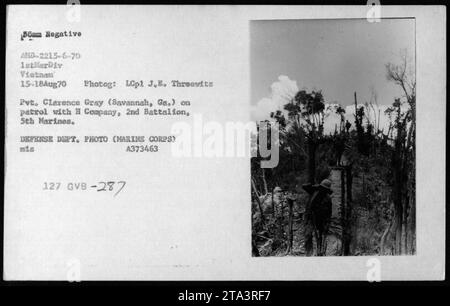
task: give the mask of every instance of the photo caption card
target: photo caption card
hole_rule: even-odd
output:
[[[442,279],[444,271],[445,188],[445,141],[445,12],[436,6],[425,10],[415,7],[382,7],[373,14],[373,7],[343,7],[187,6],[9,6],[7,11],[4,266],[5,280],[403,280]],[[432,35],[425,33],[428,26],[435,28]]]

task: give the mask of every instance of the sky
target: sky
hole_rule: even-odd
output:
[[[290,96],[300,89],[313,90],[322,90],[326,103],[338,103],[350,110],[354,100],[354,92],[357,91],[358,103],[363,103],[370,100],[373,92],[377,95],[377,102],[383,110],[394,101],[394,97],[401,97],[402,93],[398,86],[387,80],[385,65],[390,62],[399,64],[402,53],[406,53],[414,66],[415,50],[415,19],[383,19],[378,23],[371,23],[364,19],[342,19],[340,20],[296,20],[252,21],[250,25],[251,39],[251,97],[256,119],[263,119],[265,113],[286,103]]]

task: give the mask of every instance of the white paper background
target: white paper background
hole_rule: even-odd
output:
[[[70,259],[80,260],[81,280],[366,280],[368,257],[335,257],[321,258],[289,257],[251,258],[250,177],[249,159],[243,158],[173,158],[167,145],[157,154],[125,154],[122,144],[88,145],[40,144],[35,154],[18,153],[18,135],[109,135],[170,134],[171,121],[166,119],[109,120],[80,120],[78,125],[49,130],[37,125],[31,129],[17,124],[19,98],[43,96],[42,91],[18,88],[20,54],[30,48],[53,51],[78,50],[83,57],[79,64],[67,64],[64,75],[71,71],[67,81],[73,84],[83,79],[103,79],[123,83],[125,79],[149,79],[212,80],[216,86],[212,89],[178,89],[160,93],[164,97],[190,98],[194,103],[190,113],[202,113],[204,121],[246,121],[250,119],[249,38],[249,20],[261,19],[344,18],[366,18],[367,7],[201,7],[81,6],[81,22],[67,23],[65,6],[8,6],[6,93],[7,117],[4,252],[4,278],[8,280],[66,280]],[[445,11],[445,7],[382,7],[382,17],[416,17],[417,53],[417,256],[381,257],[381,280],[418,279],[440,279],[444,278],[445,214]],[[114,198],[109,194],[78,192],[42,192],[43,181],[97,181],[103,179],[122,179],[128,182],[123,192]],[[156,97],[153,93],[129,89],[118,90],[89,89],[79,86],[44,95],[51,98]],[[22,31],[71,30],[82,31],[82,39],[42,39],[32,44],[18,40]]]

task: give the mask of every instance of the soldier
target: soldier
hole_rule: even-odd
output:
[[[311,196],[307,204],[304,215],[305,231],[305,247],[307,256],[311,256],[312,249],[312,239],[314,233],[316,237],[317,251],[318,256],[323,256],[325,252],[325,248],[324,243],[331,219],[332,209],[332,202],[330,196],[332,192],[331,187],[331,180],[325,179],[318,185],[307,184],[302,186],[305,191]]]

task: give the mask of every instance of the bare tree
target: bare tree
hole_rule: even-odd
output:
[[[391,161],[393,170],[393,184],[392,189],[394,204],[394,214],[395,252],[398,254],[413,253],[415,249],[414,240],[407,236],[409,233],[415,236],[415,132],[416,122],[415,118],[416,82],[413,67],[405,52],[399,64],[394,64],[390,63],[386,65],[387,75],[387,79],[400,86],[403,92],[403,99],[399,98],[395,100],[390,111],[395,114],[393,129],[394,148]],[[406,108],[402,107],[406,103]]]

